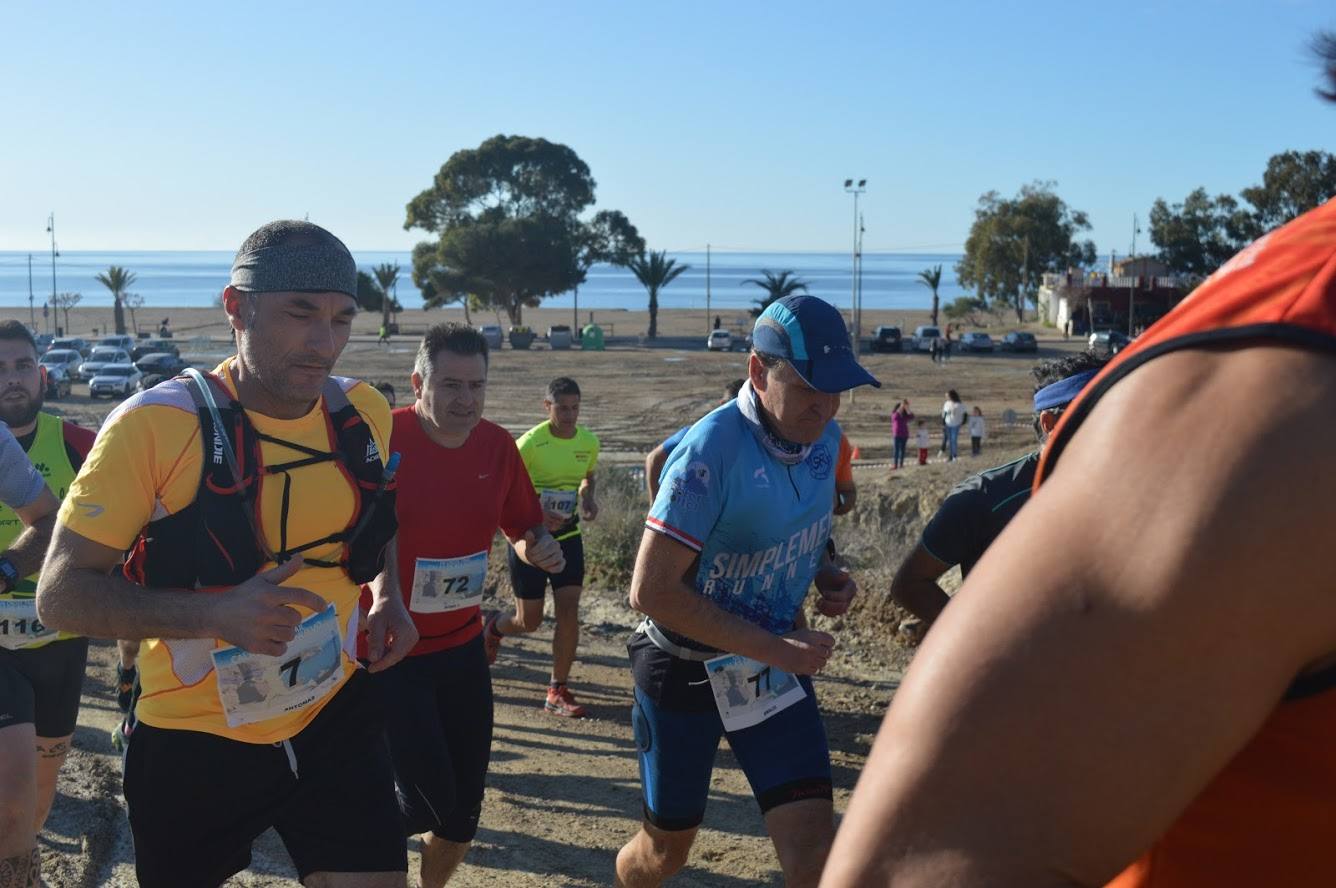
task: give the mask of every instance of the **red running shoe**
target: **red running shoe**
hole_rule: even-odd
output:
[[[564,684],[559,686],[549,686],[545,703],[546,711],[559,716],[571,718],[583,718],[586,714],[585,707],[576,703],[572,694]]]

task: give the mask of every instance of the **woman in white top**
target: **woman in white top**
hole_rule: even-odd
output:
[[[942,416],[945,426],[948,455],[950,462],[956,460],[958,456],[958,440],[961,427],[966,422],[967,412],[956,390],[949,390],[942,408]]]

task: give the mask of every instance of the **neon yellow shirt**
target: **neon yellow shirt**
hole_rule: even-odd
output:
[[[560,541],[580,534],[576,498],[581,482],[595,470],[600,447],[598,438],[584,427],[578,425],[573,438],[559,438],[551,432],[549,421],[544,421],[521,436],[517,442],[518,450],[545,509],[570,515],[572,525],[553,536]]]

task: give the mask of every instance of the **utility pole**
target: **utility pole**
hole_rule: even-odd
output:
[[[711,245],[707,243],[706,295],[706,313],[707,339],[712,331],[711,306]]]
[[[1023,319],[1026,298],[1029,294],[1029,272],[1028,268],[1029,258],[1029,239],[1028,234],[1024,236],[1023,247],[1022,291],[1020,295],[1019,313]]]
[[[56,304],[56,259],[58,255],[56,245],[54,221],[54,212],[49,214],[47,231],[51,234],[51,251],[52,285],[51,304],[54,308]]]
[[[858,322],[859,274],[861,245],[860,236],[860,215],[858,210],[859,198],[866,190],[867,179],[859,179],[856,184],[854,179],[845,179],[844,184],[844,192],[853,194],[854,198],[853,217],[853,243],[851,293],[851,319],[856,327]],[[854,347],[855,358],[857,358],[858,348],[857,332],[855,332]]]
[[[861,337],[862,293],[863,240],[865,231],[863,216],[859,215],[858,237],[856,257],[856,309],[854,323],[855,330],[854,335],[854,346],[855,356],[859,353]]]
[[[32,255],[30,252],[27,257],[28,263],[28,277],[29,293],[30,315],[30,326],[34,331],[36,330],[35,323],[34,298],[33,289],[32,266]]]
[[[1137,281],[1137,274],[1130,275],[1129,290],[1128,335],[1130,339],[1134,334],[1135,323],[1134,316],[1135,289]],[[1136,271],[1136,239],[1139,232],[1138,217],[1134,212],[1133,223],[1132,245],[1129,257],[1133,262],[1132,271]]]

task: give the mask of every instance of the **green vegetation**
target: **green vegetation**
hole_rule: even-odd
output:
[[[380,301],[380,309],[382,313],[382,326],[389,327],[391,310],[396,313],[403,309],[392,294],[401,272],[401,266],[396,262],[386,262],[373,268],[372,273],[374,277]]]
[[[748,279],[743,281],[742,285],[754,285],[766,291],[766,297],[752,300],[757,306],[749,310],[753,317],[759,317],[769,305],[780,299],[798,292],[808,293],[808,283],[793,275],[793,270],[786,270],[776,273],[766,269],[761,270],[762,279]]]
[[[109,289],[112,293],[114,301],[114,319],[115,331],[117,335],[124,335],[126,331],[123,300],[127,289],[136,280],[136,275],[119,266],[110,266],[106,272],[96,275],[95,279]]]
[[[1085,267],[1095,263],[1096,251],[1093,241],[1075,241],[1076,233],[1091,229],[1086,213],[1068,207],[1054,191],[1055,182],[1035,182],[1022,187],[1015,198],[1003,198],[993,190],[981,196],[962,259],[955,268],[961,285],[974,288],[982,303],[1000,302],[1014,309],[1019,323],[1023,322],[1026,303],[1034,304],[1041,275],[1045,272],[1061,272],[1072,267]]]
[[[413,251],[412,280],[423,292],[425,306],[432,307],[472,298],[472,305],[506,311],[512,325],[521,324],[523,308],[538,306],[543,298],[576,288],[593,262],[626,260],[632,248],[644,245],[623,214],[599,214],[586,223],[579,216],[594,203],[595,182],[588,167],[570,147],[538,138],[497,135],[475,148],[455,152],[440,169],[431,186],[408,202],[405,229],[420,228],[437,236],[437,240],[418,243]]]
[[[643,483],[643,473],[622,466],[609,466],[598,469],[598,495],[599,511],[597,520],[582,525],[586,557],[586,585],[591,588],[628,590],[648,508],[647,497]]]
[[[649,297],[649,321],[648,338],[653,339],[657,337],[658,295],[660,291],[688,269],[690,265],[678,264],[675,260],[666,258],[666,251],[640,253],[629,261],[627,266],[646,289]]]
[[[932,297],[931,324],[937,327],[939,319],[939,290],[942,274],[942,266],[938,265],[921,271],[918,275],[920,281],[931,289]]]

